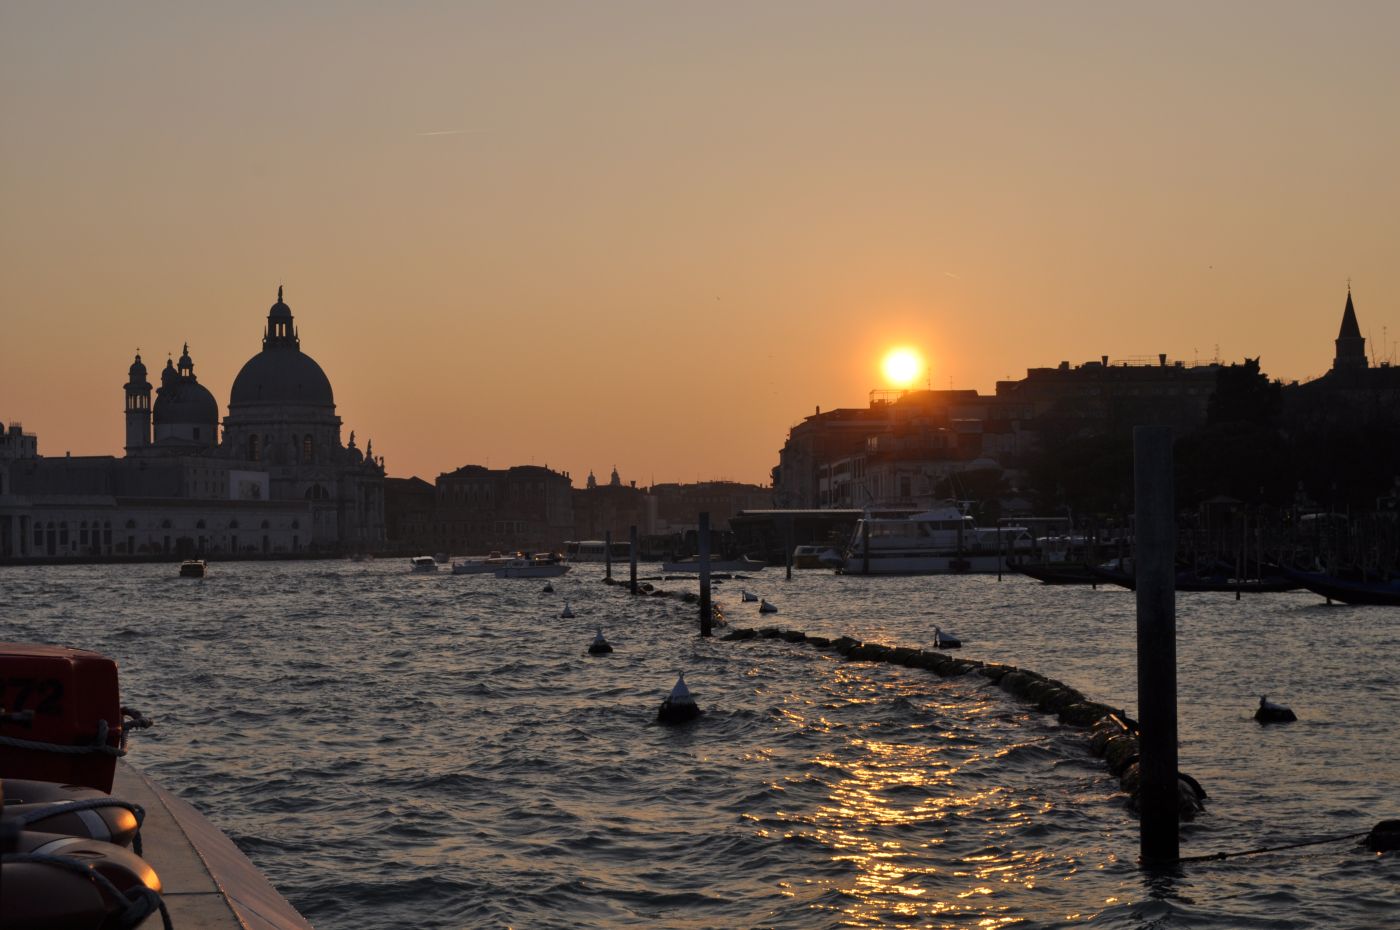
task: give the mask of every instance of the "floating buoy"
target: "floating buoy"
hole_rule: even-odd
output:
[[[777,607],[764,599],[760,600],[759,613],[775,613],[779,610]]]
[[[743,602],[753,602],[758,600],[758,596],[745,590],[741,592],[741,598]]]
[[[613,649],[606,640],[599,625],[594,639],[588,648],[588,653],[596,655],[612,653]]]
[[[1253,718],[1262,723],[1289,722],[1297,721],[1297,716],[1289,707],[1269,701],[1266,696],[1261,696],[1259,706]]]
[[[933,626],[934,640],[935,648],[960,648],[962,644],[960,637],[949,631],[945,631],[937,626]]]
[[[547,583],[542,590],[542,593],[554,593],[554,589],[551,583]]]
[[[567,600],[560,615],[561,618],[568,619],[576,617]]]
[[[674,724],[687,722],[699,716],[700,711],[684,681],[683,673],[681,673],[669,696],[663,701],[658,713],[657,719],[659,723]]]

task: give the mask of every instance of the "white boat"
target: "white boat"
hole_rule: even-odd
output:
[[[203,560],[186,560],[181,563],[179,573],[180,577],[188,577],[201,578],[205,577],[207,569],[207,563]]]
[[[799,545],[794,547],[792,559],[794,569],[813,569],[837,567],[841,560],[840,554],[830,546],[812,545]]]
[[[766,566],[766,562],[745,558],[735,559],[724,559],[710,558],[709,563],[709,570],[713,573],[726,572],[755,572],[763,570]],[[667,573],[680,572],[700,572],[700,563],[697,557],[683,560],[663,563],[662,570]]]
[[[957,574],[1008,571],[1008,560],[1014,555],[1027,555],[1033,551],[1034,541],[1027,528],[1015,526],[976,527],[972,518],[952,504],[921,512],[892,516],[866,516],[857,523],[839,570],[846,574]],[[869,558],[866,557],[865,544],[869,540]]]
[[[511,557],[503,555],[498,551],[494,551],[486,557],[465,559],[452,563],[451,570],[454,575],[477,574],[488,574],[497,572],[511,561]]]
[[[561,576],[570,570],[570,565],[551,555],[537,555],[532,557],[523,557],[511,559],[497,569],[494,575],[498,578],[532,578]]]
[[[569,562],[577,562],[602,563],[608,561],[609,546],[606,540],[588,540],[580,541],[574,540],[564,542],[564,554]],[[616,563],[627,563],[630,559],[630,543],[626,541],[613,541],[611,545],[611,562]]]
[[[410,560],[411,570],[415,572],[432,572],[437,570],[437,563],[433,556],[420,556],[414,557]]]

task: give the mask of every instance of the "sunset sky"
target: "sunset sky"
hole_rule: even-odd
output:
[[[930,361],[927,383],[992,392],[995,381],[1063,361],[1167,355],[1187,361],[1261,356],[1265,372],[1288,381],[1318,376],[1329,366],[1350,277],[1362,330],[1377,361],[1397,355],[1400,317],[1400,4],[1390,3],[799,3],[4,3],[0,8],[0,416],[38,434],[42,454],[120,454],[123,381],[138,345],[152,375],[188,340],[198,375],[225,407],[232,378],[258,348],[265,316],[282,283],[308,353],[328,372],[345,427],[386,457],[390,475],[432,477],[463,464],[534,464],[648,482],[725,478],[766,483],[788,428],[818,407],[863,406],[890,346],[916,346]]]

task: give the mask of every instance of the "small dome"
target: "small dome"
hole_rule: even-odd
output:
[[[175,368],[172,360],[167,359],[167,363],[161,374],[161,380],[163,388],[169,387],[179,381],[179,375]]]
[[[153,422],[160,425],[179,424],[208,425],[217,423],[219,416],[217,401],[209,390],[192,379],[178,380],[174,383],[162,387],[153,406],[152,415]]]
[[[290,320],[292,316],[289,306],[283,302],[283,288],[279,285],[277,302],[269,309],[269,320],[278,319],[285,319]]]
[[[147,370],[142,362],[141,357],[138,353],[129,369],[129,380],[136,382],[144,381],[147,376]]]

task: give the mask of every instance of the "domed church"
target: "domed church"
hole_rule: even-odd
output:
[[[197,381],[188,343],[178,361],[167,361],[152,403],[152,386],[139,353],[131,365],[125,386],[126,461],[139,463],[140,473],[117,483],[144,495],[234,501],[281,512],[279,520],[258,519],[256,531],[283,529],[282,533],[247,532],[237,516],[200,519],[195,529],[211,531],[190,536],[197,552],[248,551],[366,550],[383,543],[383,461],[356,448],[353,431],[348,445],[342,443],[331,382],[317,361],[303,352],[293,315],[279,286],[277,300],[269,310],[260,352],[248,360],[235,377],[220,440],[218,403],[211,392]]]

